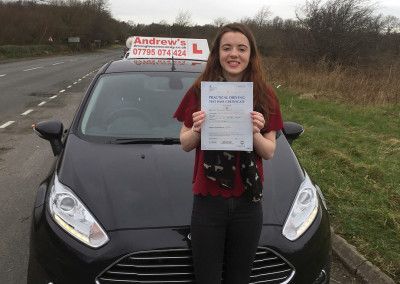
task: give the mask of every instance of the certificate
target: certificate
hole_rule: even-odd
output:
[[[206,116],[201,129],[201,150],[208,150],[250,151],[253,151],[253,130],[251,116],[250,112],[253,111],[253,82],[207,82],[203,81],[201,84],[201,110],[205,111]]]

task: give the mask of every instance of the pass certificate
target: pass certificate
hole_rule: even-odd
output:
[[[253,151],[253,130],[251,116],[250,112],[253,111],[253,82],[207,82],[203,81],[201,84],[201,110],[205,111],[206,116],[201,129],[201,150],[218,150],[241,151]]]

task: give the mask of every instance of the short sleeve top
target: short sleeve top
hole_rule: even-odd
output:
[[[236,159],[236,169],[234,180],[234,187],[230,189],[220,187],[218,183],[205,177],[203,166],[204,162],[204,151],[200,149],[200,144],[196,149],[194,169],[192,182],[193,184],[193,193],[197,194],[217,196],[222,196],[226,198],[234,196],[237,197],[243,194],[244,188],[240,172],[238,153]],[[193,88],[190,88],[183,98],[174,114],[174,118],[183,123],[187,128],[191,128],[193,124],[192,114],[200,109],[199,106],[199,102]],[[265,133],[273,130],[277,131],[283,128],[283,123],[279,106],[277,99],[276,101],[273,113],[270,113],[267,125],[261,130],[261,133]],[[257,154],[256,164],[261,181],[264,181],[262,159]],[[270,91],[273,92],[272,88]]]

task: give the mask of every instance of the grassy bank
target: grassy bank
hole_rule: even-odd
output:
[[[10,59],[42,56],[60,54],[65,54],[73,52],[68,46],[64,45],[28,45],[24,46],[12,45],[0,45],[0,59]]]
[[[372,262],[378,266],[398,282],[400,282],[400,132],[400,106],[359,106],[348,103],[336,103],[309,97],[302,97],[286,90],[279,89],[278,93],[282,107],[283,114],[285,120],[295,121],[305,126],[305,132],[298,140],[294,142],[293,147],[301,162],[315,182],[319,184],[324,193],[328,203],[332,224],[336,232],[341,235],[353,245]]]
[[[52,45],[26,45],[22,46],[16,45],[0,45],[0,60],[9,59],[27,58],[34,57],[42,56],[57,55],[70,54],[78,52],[85,52],[92,51],[99,48],[94,48],[90,50],[82,48],[79,49],[73,46],[64,45],[58,44]],[[122,45],[113,45],[107,48],[121,48],[121,55],[122,53]]]
[[[400,70],[400,58],[394,58],[391,60],[383,60],[372,63],[368,66],[352,66],[332,65],[322,60],[316,64],[299,64],[297,61],[285,58],[265,58],[265,65],[268,72],[268,77],[269,81],[300,92],[304,95],[311,98],[333,100],[348,103],[355,103],[364,105],[389,104],[400,104],[400,82],[399,78]]]

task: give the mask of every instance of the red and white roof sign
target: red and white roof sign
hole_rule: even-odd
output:
[[[134,36],[127,39],[127,45],[130,45],[130,49],[128,58],[167,58],[197,60],[207,61],[209,54],[208,41],[205,39],[170,38],[160,37],[150,37]]]

